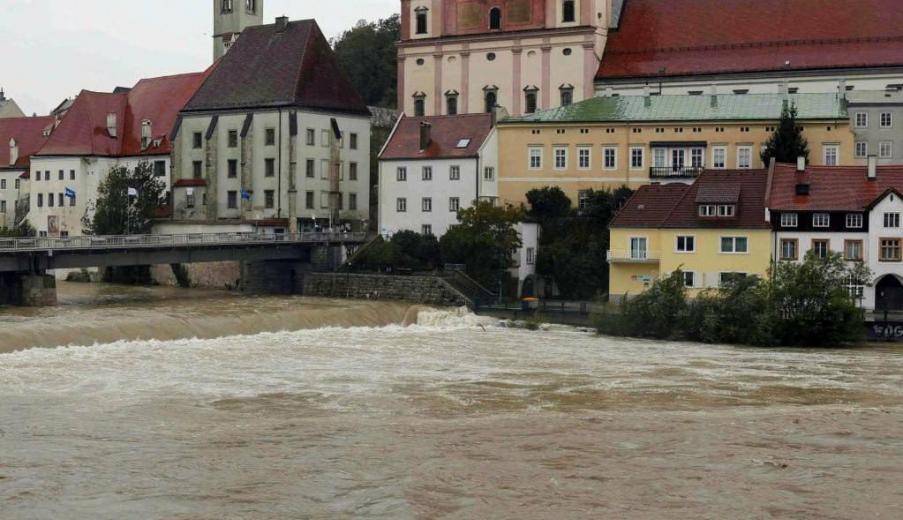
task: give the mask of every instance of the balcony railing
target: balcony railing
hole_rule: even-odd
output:
[[[607,256],[609,263],[636,263],[640,264],[647,263],[659,263],[659,256],[657,253],[646,250],[609,250]]]
[[[674,166],[670,167],[650,167],[650,178],[680,178],[678,179],[694,178],[698,177],[704,169],[703,167],[685,166]]]

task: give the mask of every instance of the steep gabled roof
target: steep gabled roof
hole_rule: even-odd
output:
[[[333,51],[314,20],[288,22],[282,30],[278,24],[250,27],[245,30],[220,62],[216,70],[207,80],[185,107],[185,111],[287,107],[291,106],[369,115],[366,105],[337,64]]]
[[[179,111],[213,69],[213,67],[204,72],[143,79],[130,89],[121,89],[113,93],[81,91],[47,142],[36,155],[42,156],[80,155],[89,156],[132,156],[169,154],[172,150],[169,134],[175,123]],[[152,122],[152,138],[160,143],[142,151],[142,123],[145,119]],[[117,114],[117,137],[110,136],[107,130],[107,116],[111,113]]]
[[[870,67],[903,66],[903,8],[898,0],[627,0],[617,30],[610,33],[596,79],[660,77],[770,71],[794,71]]]
[[[868,178],[866,166],[841,166],[837,167],[817,166],[810,166],[802,173],[796,171],[795,165],[785,164],[777,164],[774,172],[769,204],[770,209],[778,211],[863,211],[893,188],[903,192],[903,165],[887,166],[879,166],[877,170],[877,178],[871,182]],[[809,196],[796,195],[796,184],[809,184]]]
[[[733,229],[768,229],[769,225],[765,220],[765,197],[768,173],[763,170],[705,170],[692,185],[642,186],[612,221],[610,228]],[[699,217],[699,203],[718,202],[706,200],[714,196],[725,199],[722,203],[733,204],[726,199],[737,199],[736,217],[732,218],[711,218]]]
[[[492,118],[490,114],[479,113],[453,116],[410,117],[403,116],[380,156],[380,160],[470,158],[477,157],[481,148],[492,129]],[[430,124],[431,143],[426,150],[420,150],[420,132],[421,122]],[[457,147],[464,139],[468,140],[465,146]]]
[[[0,170],[12,167],[16,169],[28,169],[30,162],[30,156],[42,147],[48,138],[44,136],[45,129],[52,127],[54,119],[47,117],[0,118]],[[10,151],[9,144],[11,138],[15,139],[18,149],[18,159],[14,165],[10,165]]]

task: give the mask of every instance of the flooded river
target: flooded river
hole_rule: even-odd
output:
[[[768,350],[600,338],[568,327],[535,332],[500,327],[496,321],[457,311],[428,311],[401,304],[291,298],[239,298],[225,293],[63,286],[61,308],[38,310],[0,309],[0,395],[0,519],[79,519],[508,518],[513,519],[632,518],[824,518],[903,518],[903,351],[893,346],[843,350]]]

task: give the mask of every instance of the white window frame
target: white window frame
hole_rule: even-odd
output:
[[[639,146],[632,146],[629,148],[630,154],[630,170],[643,170],[645,166],[645,147]],[[639,165],[637,166],[634,161],[636,152],[639,152]]]
[[[592,166],[592,145],[577,145],[577,166],[579,170],[590,170]]]
[[[854,127],[858,129],[867,129],[869,121],[869,116],[868,112],[855,112],[854,115]],[[862,122],[860,122],[860,118],[862,118]]]
[[[888,159],[893,158],[893,141],[883,141],[879,143],[878,150],[879,151],[878,156],[883,159]]]
[[[705,148],[690,148],[690,168],[705,168]],[[694,162],[698,159],[698,165]]]
[[[449,169],[449,179],[452,181],[458,181],[461,179],[460,172],[460,165],[451,165]]]
[[[699,206],[698,211],[698,215],[701,217],[717,217],[717,206],[712,204],[704,204]]]
[[[848,229],[862,229],[864,226],[864,215],[860,213],[851,213],[846,215],[846,220],[845,224]]]
[[[721,254],[742,255],[749,255],[749,238],[746,236],[721,236],[719,242],[719,249]],[[739,240],[745,241],[746,247],[746,251],[738,251],[737,245]],[[728,238],[731,242],[731,250],[727,252],[724,248],[724,240]]]
[[[882,129],[893,129],[893,112],[882,112],[880,115],[880,120],[879,127]],[[888,122],[885,124],[885,120]]]
[[[421,208],[421,212],[426,213],[431,213],[432,211],[432,198],[430,197],[423,197],[422,200]]]
[[[628,254],[630,259],[635,260],[645,260],[649,258],[649,241],[647,236],[632,236],[627,239],[628,245]],[[634,248],[634,240],[637,244],[637,248]],[[642,252],[642,255],[636,255],[633,253],[639,253]],[[639,248],[640,244],[642,244],[643,248]]]
[[[836,144],[823,144],[823,151],[822,157],[824,166],[836,166],[840,164],[840,146]],[[828,158],[830,153],[833,153],[834,162],[829,162]]]
[[[484,172],[483,177],[485,181],[493,181],[495,178],[495,171],[494,167],[490,166],[485,166],[484,168]]]
[[[526,264],[529,265],[535,265],[536,255],[536,251],[534,247],[530,247],[526,248]]]
[[[717,216],[725,218],[733,218],[736,214],[736,205],[717,205]]]
[[[727,169],[727,146],[714,146],[712,149],[712,169]],[[722,154],[720,167],[717,158],[717,152]]]
[[[788,228],[798,228],[798,213],[782,213],[780,219],[780,223],[781,227]]]
[[[696,272],[692,271],[683,271],[684,279],[684,287],[690,289],[694,288],[698,288],[701,286],[698,282],[700,277],[698,276]],[[687,283],[688,279],[688,275],[691,279],[691,283]]]
[[[885,212],[883,215],[883,227],[886,229],[896,229],[900,228],[900,224],[901,220],[900,213],[896,212]]]
[[[528,170],[540,170],[543,168],[544,156],[544,147],[538,146],[528,146]],[[534,158],[537,164],[538,165],[534,166]]]
[[[603,170],[610,171],[617,170],[618,164],[618,148],[615,146],[603,146],[602,151],[602,164]],[[608,167],[608,155],[611,151],[612,165]]]
[[[568,166],[568,153],[570,147],[566,146],[557,145],[553,147],[553,156],[554,168],[556,171],[560,171],[567,170]],[[559,167],[559,159],[562,159],[563,165]]]
[[[457,213],[460,209],[460,198],[458,197],[450,197],[449,200],[449,211],[452,212]]]
[[[866,158],[868,155],[868,141],[857,141],[854,146],[855,152],[855,158]]]
[[[406,213],[407,211],[407,199],[403,197],[401,197],[396,199],[396,212],[399,213]]]
[[[752,154],[752,146],[745,145],[743,146],[737,146],[737,169],[752,169],[752,161],[753,163]],[[748,153],[748,162],[744,165],[743,159],[744,153]]]
[[[406,182],[407,180],[407,168],[405,167],[397,167],[396,170],[396,182]]]
[[[674,249],[675,253],[680,254],[692,254],[696,252],[696,235],[679,235],[675,237],[675,244]],[[687,240],[685,239],[690,239],[692,242],[692,248],[687,249]],[[682,250],[680,247],[680,240],[684,238],[684,247]]]
[[[432,166],[422,166],[421,171],[421,177],[422,181],[426,181],[427,182],[432,181],[433,177],[433,170]]]
[[[821,229],[830,227],[830,213],[814,213],[812,216],[812,227]]]

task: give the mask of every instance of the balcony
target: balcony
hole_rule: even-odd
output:
[[[608,263],[635,264],[658,264],[660,259],[658,254],[644,250],[608,250],[607,255]]]
[[[690,179],[698,177],[704,169],[703,167],[685,166],[674,166],[670,167],[650,167],[650,179]]]

